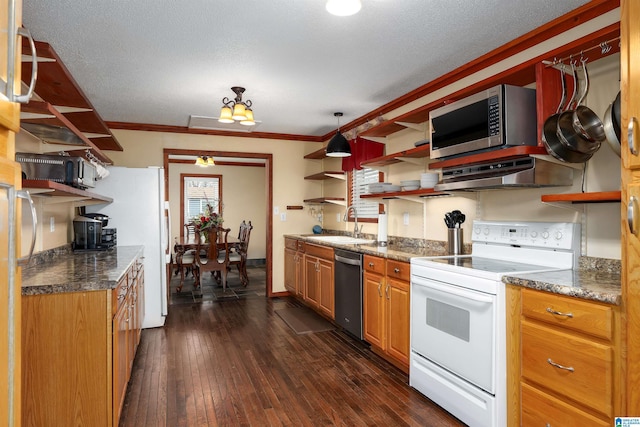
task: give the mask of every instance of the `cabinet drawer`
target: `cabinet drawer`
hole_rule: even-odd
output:
[[[297,246],[298,240],[289,238],[285,238],[285,248],[296,250],[297,248]]]
[[[406,281],[410,281],[410,265],[409,263],[391,260],[387,260],[387,267],[386,269],[388,277],[392,277],[396,279]]]
[[[384,275],[385,273],[385,259],[383,258],[368,255],[364,255],[364,270],[366,271],[373,272]]]
[[[521,321],[522,346],[522,377],[545,387],[561,395],[604,414],[608,417],[612,416],[613,351],[610,346],[592,341],[573,334],[563,332],[525,320]],[[553,363],[572,369],[572,371],[551,365]]]
[[[577,408],[523,383],[521,386],[522,398],[522,426],[580,427],[606,427],[612,425],[608,422],[604,421],[582,411]]]
[[[613,311],[611,306],[579,300],[580,299],[526,289],[522,289],[522,314],[527,317],[592,335],[609,340],[612,340],[613,322]],[[554,312],[563,314],[554,314]]]
[[[334,251],[332,247],[321,246],[312,244],[305,244],[305,253],[309,255],[324,259],[333,261]]]

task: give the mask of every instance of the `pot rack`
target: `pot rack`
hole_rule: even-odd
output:
[[[620,45],[620,36],[607,40],[586,49],[581,50],[579,53],[569,54],[571,55],[561,58],[555,58],[551,61],[547,60],[543,60],[542,63],[549,67],[553,67],[561,71],[565,72],[567,71],[561,67],[567,62],[570,64],[575,61],[589,61],[584,55],[588,52],[598,49],[600,49],[600,55],[603,56],[609,53],[613,48],[612,44],[618,41],[618,49]]]

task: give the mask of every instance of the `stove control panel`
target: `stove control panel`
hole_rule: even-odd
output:
[[[489,244],[499,244],[513,246],[521,246],[568,250],[575,250],[580,248],[581,235],[580,230],[580,224],[576,223],[534,222],[483,221],[476,219],[473,223],[473,242],[483,242]]]

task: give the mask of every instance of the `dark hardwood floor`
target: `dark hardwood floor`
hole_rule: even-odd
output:
[[[274,311],[283,307],[301,305],[292,298],[266,298],[259,279],[264,276],[263,268],[250,269],[251,284],[247,290],[233,284],[233,274],[229,274],[231,289],[235,295],[216,297],[222,290],[204,284],[201,295],[191,294],[192,287],[186,283],[182,294],[173,296],[165,328],[143,329],[119,426],[263,426],[267,425],[280,426],[461,426],[460,422],[409,386],[407,376],[371,352],[366,345],[338,330],[300,335],[295,334]]]

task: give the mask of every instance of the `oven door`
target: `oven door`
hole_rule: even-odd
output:
[[[411,282],[411,345],[412,351],[492,394],[495,394],[494,374],[495,368],[496,322],[496,296],[446,283],[412,275]]]

